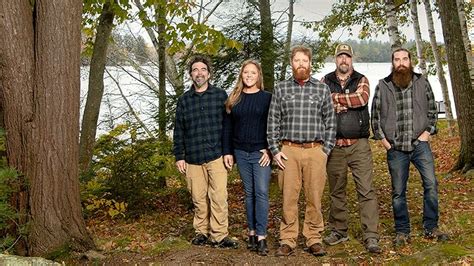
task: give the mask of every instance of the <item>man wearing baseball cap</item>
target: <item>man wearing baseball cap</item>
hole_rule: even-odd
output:
[[[330,88],[337,121],[336,134],[336,144],[328,159],[327,171],[330,193],[330,205],[329,224],[330,234],[322,240],[329,245],[334,245],[348,240],[348,215],[346,191],[348,167],[350,168],[355,182],[358,199],[364,245],[370,253],[380,253],[378,229],[378,205],[373,185],[373,167],[372,154],[368,140],[369,134],[369,118],[368,105],[370,89],[368,80],[365,76],[354,70],[352,65],[353,51],[351,46],[347,44],[339,44],[335,49],[336,70],[323,77],[322,82],[326,83]]]

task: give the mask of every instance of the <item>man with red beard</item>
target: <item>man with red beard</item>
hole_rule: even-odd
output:
[[[275,256],[288,256],[294,253],[296,247],[299,229],[298,212],[298,201],[302,185],[306,201],[306,207],[304,224],[302,233],[306,240],[306,245],[310,253],[316,256],[322,256],[326,254],[322,244],[322,234],[324,226],[321,208],[321,201],[326,179],[326,164],[328,156],[334,146],[335,140],[335,116],[329,89],[327,85],[311,77],[311,67],[312,53],[310,49],[303,46],[297,46],[292,49],[290,60],[293,71],[293,77],[278,84],[275,88],[269,110],[267,128],[267,137],[270,149],[278,166],[281,168],[279,176],[279,184],[283,194],[282,220],[280,226],[280,246]]]
[[[430,85],[427,79],[419,74],[413,72],[413,67],[411,63],[411,54],[407,49],[399,48],[392,53],[392,73],[380,81],[376,88],[372,106],[372,127],[375,139],[380,140],[387,151],[387,161],[391,177],[392,189],[392,203],[396,235],[394,241],[396,248],[410,242],[410,225],[406,194],[407,183],[409,175],[410,161],[415,166],[421,175],[423,188],[423,218],[424,236],[429,239],[436,239],[440,241],[447,241],[449,236],[438,229],[438,218],[439,220],[437,181],[435,174],[434,161],[429,142],[429,136],[436,133],[437,113],[434,96]]]
[[[378,223],[379,219],[377,198],[373,185],[373,165],[372,154],[368,138],[370,134],[369,130],[370,124],[368,103],[370,92],[368,78],[353,69],[352,59],[353,55],[352,47],[347,44],[338,44],[335,54],[336,60],[336,70],[326,75],[321,81],[329,86],[336,113],[337,128],[336,135],[336,144],[329,157],[327,167],[330,196],[329,230],[330,234],[323,239],[325,243],[332,246],[348,240],[348,213],[346,192],[348,168],[350,168],[354,181],[357,194],[364,245],[370,253],[382,253],[378,243]]]

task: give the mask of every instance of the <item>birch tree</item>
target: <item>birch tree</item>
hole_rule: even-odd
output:
[[[401,40],[400,35],[398,28],[398,22],[396,14],[396,8],[395,4],[393,0],[385,0],[385,8],[387,19],[387,25],[388,33],[390,40],[391,47],[392,51],[402,46],[401,44]]]
[[[423,43],[418,17],[417,4],[417,0],[410,0],[410,12],[413,23],[413,26],[415,35],[415,39],[417,54],[418,59],[419,63],[419,67],[421,71],[423,76],[427,77],[426,61],[423,52]]]
[[[445,106],[445,110],[449,135],[452,136],[454,123],[450,97],[444,70],[441,60],[440,49],[436,41],[435,29],[434,26],[431,7],[430,0],[423,0],[427,19],[428,30],[430,41],[430,43],[435,61],[436,69],[437,76],[442,90],[443,99]]]

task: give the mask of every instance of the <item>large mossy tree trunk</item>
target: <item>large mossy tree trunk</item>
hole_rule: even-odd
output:
[[[17,1],[1,0],[0,6],[0,90],[4,115],[8,164],[19,171],[27,179],[29,192],[28,205],[19,207],[28,210],[29,218],[26,254],[36,256],[45,256],[60,249],[68,248],[79,251],[83,251],[94,248],[94,243],[86,228],[80,204],[78,171],[79,137],[79,108],[80,86],[81,1],[71,0],[52,1],[48,0],[35,0],[33,7],[30,1]]]

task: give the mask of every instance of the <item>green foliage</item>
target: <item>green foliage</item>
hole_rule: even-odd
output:
[[[258,13],[254,7],[248,6],[247,10],[242,18],[236,21],[236,23],[223,28],[222,31],[228,40],[241,44],[241,46],[229,45],[231,46],[222,47],[216,55],[212,56],[212,59],[214,67],[213,84],[230,91],[237,77],[240,66],[244,60],[251,58],[259,60],[261,59],[261,49],[259,49],[260,37],[260,19],[257,15]]]
[[[197,4],[192,1],[185,1],[147,0],[140,11],[138,12],[138,16],[144,27],[155,27],[164,24],[166,29],[164,38],[169,44],[168,53],[172,55],[185,50],[187,44],[192,43],[195,52],[213,55],[217,53],[221,46],[240,47],[239,43],[226,38],[223,33],[215,28],[195,19],[192,14],[193,9],[198,8]],[[166,21],[157,19],[157,12],[165,12]],[[153,19],[150,18],[149,14],[152,14]]]
[[[106,3],[111,5],[111,9],[113,10],[115,24],[123,23],[127,19],[129,19],[129,10],[132,8],[128,0],[83,0],[82,30],[84,46],[82,53],[84,56],[88,57],[92,56],[92,52],[94,43],[94,39],[96,31],[96,28],[99,22],[99,17],[102,12]]]
[[[10,204],[10,202],[13,192],[14,194],[15,183],[18,179],[18,175],[16,171],[12,169],[6,168],[1,168],[0,171],[0,252],[10,248],[14,243],[14,238],[10,234],[9,230],[14,223],[15,225],[18,215],[15,210]]]
[[[158,192],[166,187],[166,177],[178,176],[174,165],[174,161],[171,150],[173,144],[169,139],[161,140],[150,138],[141,138],[136,128],[130,125],[119,125],[107,134],[100,136],[96,144],[90,173],[82,177],[82,198],[87,210],[92,214],[113,217],[121,217],[126,214],[136,215],[155,208],[155,200]]]

